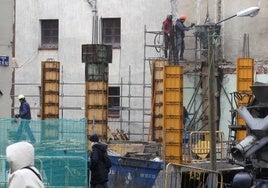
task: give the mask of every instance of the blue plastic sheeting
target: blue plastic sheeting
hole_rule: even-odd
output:
[[[108,181],[109,188],[149,188],[153,186],[158,174],[163,168],[163,162],[160,162],[144,160],[129,158],[114,156],[110,156],[112,163],[112,165],[109,176],[109,183]]]

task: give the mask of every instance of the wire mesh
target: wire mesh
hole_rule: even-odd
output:
[[[76,120],[63,119],[43,120],[36,120],[26,121],[14,119],[0,119],[0,139],[1,143],[0,148],[0,187],[7,187],[7,172],[9,168],[5,156],[6,147],[11,144],[22,140],[32,143],[35,149],[35,166],[38,168],[42,175],[45,187],[58,187],[56,188],[65,187],[88,187],[87,174],[87,147],[86,124],[86,119]]]

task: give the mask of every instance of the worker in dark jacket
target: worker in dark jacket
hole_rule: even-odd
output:
[[[173,24],[172,21],[172,14],[170,14],[172,13],[168,14],[166,19],[163,21],[162,28],[164,35],[164,50],[165,58],[167,58],[167,52],[171,41],[170,36],[172,29]]]
[[[184,25],[185,19],[186,21],[186,16],[184,15],[180,15],[180,16],[176,21],[175,27],[176,31],[177,48],[179,60],[183,61],[185,60],[183,56],[185,48],[184,38],[185,36],[185,31],[189,31],[194,25],[193,23],[191,26],[187,27]]]
[[[21,122],[18,129],[17,134],[17,136],[16,140],[19,141],[21,140],[22,132],[22,130],[25,130],[27,133],[32,143],[35,143],[36,141],[33,135],[29,125],[30,123],[31,117],[31,113],[30,106],[27,102],[24,96],[25,95],[19,95],[18,98],[21,104],[20,107],[19,112],[20,113],[15,115],[15,118],[21,118]]]
[[[94,134],[92,135],[91,135],[89,139],[91,142],[92,150],[90,156],[90,163],[91,177],[90,184],[91,184],[90,188],[108,188],[108,183],[107,185],[108,179],[109,169],[107,168],[106,167],[104,163],[104,155],[107,151],[107,145],[103,143],[99,142],[99,140],[98,135]]]

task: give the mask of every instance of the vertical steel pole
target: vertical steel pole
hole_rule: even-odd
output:
[[[92,7],[93,18],[92,21],[92,44],[98,44],[98,20],[97,5],[97,0],[91,0],[93,1],[88,1],[89,3]]]
[[[211,166],[211,170],[216,170],[216,138],[215,111],[215,66],[214,49],[213,44],[212,40],[213,40],[212,36],[213,30],[213,26],[209,26],[208,29],[208,64],[209,68],[208,77],[208,107],[209,111],[208,120],[210,135],[210,156]]]

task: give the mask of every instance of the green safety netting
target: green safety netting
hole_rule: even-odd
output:
[[[44,120],[31,120],[29,126],[31,130],[27,130],[27,126],[23,126],[22,130],[19,129],[20,125],[25,121],[16,121],[16,119],[0,119],[0,139],[1,143],[0,148],[0,187],[7,187],[7,172],[9,168],[5,156],[6,147],[11,144],[23,140],[32,143],[35,149],[35,165],[41,172],[45,183],[45,187],[74,187],[72,188],[88,187],[87,177],[87,137],[86,126],[87,124],[85,119],[77,120],[62,119]]]

